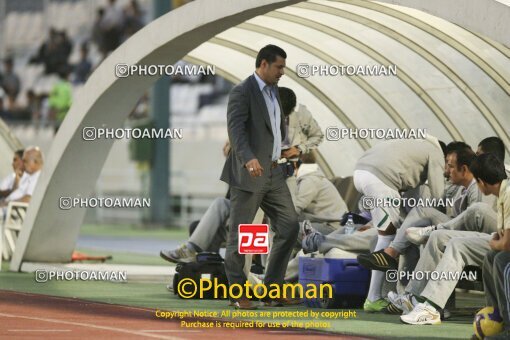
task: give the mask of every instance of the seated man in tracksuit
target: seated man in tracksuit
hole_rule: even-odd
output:
[[[326,234],[328,234],[336,230],[340,227],[340,221],[343,215],[347,210],[347,206],[334,185],[322,172],[316,162],[315,150],[307,154],[303,154],[300,158],[301,162],[296,172],[296,176],[297,188],[295,198],[293,202],[297,213],[299,221],[309,221],[314,229]]]
[[[440,311],[444,308],[449,297],[455,288],[458,279],[451,274],[461,273],[465,266],[479,266],[483,265],[488,304],[497,307],[503,290],[502,272],[508,261],[507,253],[499,256],[497,252],[510,249],[510,236],[508,232],[510,216],[508,209],[510,193],[503,164],[494,154],[489,153],[478,156],[472,163],[470,167],[480,190],[484,195],[497,195],[497,221],[496,228],[497,232],[492,235],[470,231],[448,230],[440,230],[432,232],[430,239],[427,243],[416,269],[423,272],[435,271],[439,275],[438,279],[430,280],[411,280],[406,288],[406,293],[402,295],[388,296],[393,303],[403,310],[402,322],[409,324],[437,324],[441,322]],[[440,247],[434,235],[447,234],[451,237],[447,243]],[[508,308],[505,302],[500,311],[501,315],[506,315],[508,324]]]
[[[451,217],[444,213],[433,207],[426,207],[418,206],[412,209],[403,222],[401,227],[398,230],[395,238],[391,244],[380,253],[373,253],[362,258],[364,266],[370,269],[384,271],[398,268],[397,260],[412,244],[406,237],[408,228],[424,229],[431,224],[444,223],[459,215],[464,211],[472,204],[481,201],[483,196],[476,184],[473,174],[469,171],[469,167],[472,161],[475,157],[474,151],[466,144],[462,143],[463,146],[448,150],[446,159],[449,172],[449,177],[451,184],[462,187],[462,191],[454,199]],[[384,258],[383,264],[378,262],[381,256]]]
[[[431,197],[439,199],[443,196],[444,188],[444,179],[443,175],[446,145],[433,137],[429,136],[425,139],[390,140],[381,142],[365,152],[356,164],[353,178],[356,189],[366,197],[372,198],[376,201],[398,200],[401,198],[400,193],[417,187],[427,181],[430,189]],[[378,239],[375,249],[381,254],[394,238],[399,221],[399,207],[390,205],[376,206],[370,210],[374,227],[378,229]],[[389,304],[381,295],[381,291],[384,273],[379,271],[372,271],[369,293],[364,306],[365,311],[381,311]],[[363,255],[359,255],[358,260],[363,265]]]
[[[497,231],[497,198],[493,195],[484,195],[484,203],[474,203],[459,215],[451,220],[437,225],[426,237],[427,241],[415,268],[415,272],[430,272],[435,270],[440,273],[450,271],[461,271],[466,265],[477,266],[482,266],[482,262],[485,255],[490,249],[487,241],[492,233]],[[445,308],[449,297],[457,284],[458,280],[439,281],[429,282],[425,280],[410,279],[403,294],[389,293],[388,298],[390,304],[387,309],[392,311],[406,314],[410,313],[419,301],[414,297],[422,297],[426,299],[430,299],[446,319],[449,314]],[[505,146],[498,137],[489,137],[481,141],[478,146],[477,155],[491,153],[504,165]],[[420,234],[416,233],[412,238],[408,233],[407,238],[416,243]],[[428,228],[413,228],[419,230]],[[408,231],[414,229],[409,227]]]
[[[483,265],[483,278],[486,295],[486,301],[488,306],[493,306],[503,320],[504,329],[501,333],[484,338],[490,340],[501,340],[510,338],[510,230],[510,185],[507,178],[499,183],[491,184],[483,170],[492,159],[488,156],[486,157],[480,157],[480,171],[478,181],[481,188],[485,193],[493,194],[498,196],[497,204],[498,210],[498,224],[497,233],[495,233],[489,243],[491,249],[485,258]]]
[[[353,234],[345,234],[343,227],[328,235],[323,235],[319,232],[314,232],[307,235],[303,241],[303,250],[307,253],[318,251],[323,254],[334,248],[355,253],[368,253],[376,245],[372,243],[374,236],[377,240],[377,229],[373,227],[372,222],[358,229]],[[450,170],[445,166],[444,176],[447,181],[443,197],[445,199],[451,199],[455,197],[460,197],[461,187],[450,182]],[[404,197],[421,198],[430,197],[430,190],[426,184],[401,194]],[[451,153],[454,149],[469,148],[469,146],[463,142],[452,142],[447,145],[447,154]],[[413,208],[402,207],[401,212],[401,218],[404,219]],[[453,209],[448,206],[443,210],[448,215],[452,215]],[[402,227],[397,230],[397,239],[402,229]],[[365,212],[369,217],[370,212]],[[361,206],[360,210],[365,210]],[[411,256],[411,260],[416,261]]]
[[[298,243],[295,250],[301,249],[301,241],[304,235],[305,230],[309,232],[317,230],[326,235],[331,233],[340,228],[340,221],[342,217],[347,210],[347,206],[334,185],[322,172],[316,162],[315,150],[310,152],[311,153],[300,155],[301,162],[298,166],[296,173],[296,180],[297,186],[295,196],[293,201],[299,221],[303,231],[298,237]],[[295,278],[298,270],[298,258],[293,258],[289,263],[287,268],[286,279]]]
[[[439,230],[462,230],[489,233],[493,232],[493,223],[487,223],[496,219],[496,200],[494,195],[483,196],[482,202],[470,204],[469,207],[460,214],[447,222],[441,223],[423,228],[408,228],[406,237],[412,242],[416,244],[422,244],[426,242],[432,231]],[[486,153],[492,153],[504,164],[505,158],[505,148],[502,140],[498,137],[489,137],[484,139],[479,143],[476,155],[480,155]],[[505,171],[508,177],[510,177],[510,165],[505,164]]]

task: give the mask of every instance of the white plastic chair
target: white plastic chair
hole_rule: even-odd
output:
[[[21,230],[28,206],[28,203],[18,202],[9,202],[6,210],[5,219],[4,223],[0,223],[0,271],[1,269],[2,258],[9,260],[14,251],[16,242],[18,235]]]

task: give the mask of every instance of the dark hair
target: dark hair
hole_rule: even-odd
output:
[[[489,137],[484,139],[477,145],[482,149],[483,153],[491,153],[495,155],[501,162],[504,162],[505,156],[505,147],[502,141],[499,137]]]
[[[275,45],[267,45],[264,47],[258,52],[256,60],[256,68],[259,68],[261,64],[262,60],[266,60],[269,64],[273,63],[276,59],[278,55],[279,56],[285,59],[287,58],[286,52],[281,48]]]
[[[289,88],[283,87],[279,87],[278,89],[282,107],[283,109],[283,114],[286,116],[290,115],[294,109],[296,105],[296,96],[294,92],[294,91]]]
[[[471,147],[467,144],[465,142],[459,141],[453,141],[446,145],[446,155],[447,155],[458,150],[465,149],[471,149]]]
[[[19,149],[15,151],[14,154],[18,156],[21,159],[23,157],[24,149]]]
[[[466,165],[469,168],[476,156],[475,152],[468,146],[467,148],[465,147],[460,148],[449,153],[455,153],[456,155],[457,170],[460,170],[462,166]]]
[[[315,150],[311,150],[311,151],[307,153],[303,153],[300,157],[300,159],[302,162],[302,164],[312,164],[316,163],[316,155]]]
[[[481,180],[491,185],[497,184],[507,178],[504,165],[498,157],[491,153],[485,153],[476,157],[471,164],[470,170],[477,181]]]
[[[445,158],[447,154],[446,149],[446,145],[443,141],[439,140],[438,141],[438,142],[443,152],[444,156]]]
[[[57,71],[58,76],[62,79],[67,79],[70,74],[71,74],[72,70],[72,66],[68,65],[63,65],[59,67]]]

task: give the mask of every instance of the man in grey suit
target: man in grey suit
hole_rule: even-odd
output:
[[[221,177],[231,188],[231,201],[230,228],[228,236],[225,263],[229,283],[244,285],[246,279],[243,269],[245,263],[244,256],[238,252],[238,225],[252,223],[259,206],[271,220],[275,234],[264,281],[268,288],[270,284],[283,284],[284,276],[291,252],[298,235],[299,227],[291,196],[281,169],[276,162],[281,156],[281,145],[285,135],[285,128],[282,117],[282,110],[276,84],[284,73],[286,54],[284,50],[274,45],[267,45],[259,51],[256,61],[256,72],[232,89],[229,98],[227,113],[228,134],[232,150],[226,161]],[[244,296],[236,302],[237,308],[251,309],[256,307]],[[271,301],[264,301],[269,305],[280,305],[289,302],[283,298]]]

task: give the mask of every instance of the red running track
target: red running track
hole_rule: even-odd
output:
[[[276,339],[280,340],[310,337],[314,339],[333,339],[365,339],[361,337],[345,336],[337,334],[299,329],[275,330],[264,328],[237,329],[215,328],[200,328],[192,329],[180,327],[180,321],[156,318],[154,309],[134,307],[93,302],[76,299],[0,290],[0,339],[109,339],[113,338],[134,339],[154,338],[159,339],[205,339],[209,340],[220,339]],[[186,321],[195,321],[199,319],[189,319]],[[200,321],[211,321],[205,318]]]

